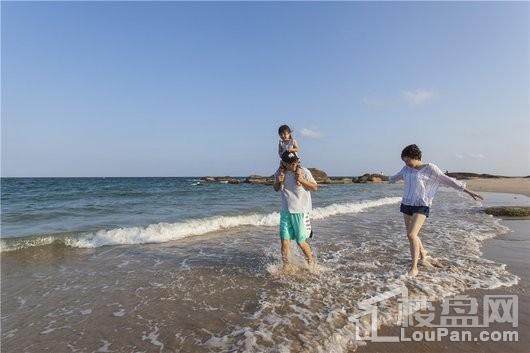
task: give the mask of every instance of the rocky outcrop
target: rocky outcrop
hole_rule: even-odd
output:
[[[252,175],[247,177],[244,181],[246,183],[261,185],[274,185],[274,176],[266,176]],[[308,168],[313,176],[313,177],[318,184],[325,184],[330,183],[330,179],[327,174],[323,171],[315,168]]]
[[[482,178],[495,179],[500,178],[504,178],[506,177],[502,176],[487,174],[483,174],[464,172],[446,172],[445,174],[453,178],[460,179],[464,179]]]
[[[388,181],[388,177],[381,174],[369,173],[356,177],[330,177],[322,170],[315,168],[308,168],[316,182],[319,184],[340,184],[363,183],[380,183]],[[274,185],[274,175],[269,176],[251,175],[242,180],[239,178],[227,176],[219,177],[208,176],[200,178],[207,182],[217,183],[238,184],[242,182],[257,185]]]
[[[355,177],[353,178],[353,182],[356,183],[381,183],[385,181],[388,181],[388,176],[387,176],[380,174],[374,174],[366,173],[361,176]]]
[[[252,175],[247,177],[244,181],[246,183],[261,185],[273,185],[274,183],[274,176],[266,176]]]
[[[530,218],[530,207],[522,206],[499,206],[497,207],[489,207],[484,209],[484,212],[490,215],[501,217],[509,217]]]
[[[328,176],[326,172],[323,171],[316,168],[308,168],[316,182],[319,184],[325,184],[330,183],[330,179],[331,180]]]

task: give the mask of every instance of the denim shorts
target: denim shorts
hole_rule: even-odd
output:
[[[419,213],[424,215],[427,217],[429,216],[430,208],[427,206],[416,206],[406,205],[402,203],[400,206],[400,212],[411,216],[415,213]]]

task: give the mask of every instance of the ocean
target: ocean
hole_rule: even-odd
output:
[[[317,271],[308,271],[299,250],[294,251],[296,271],[282,274],[278,232],[280,197],[269,185],[201,183],[198,178],[1,178],[1,299],[2,346],[7,352],[351,352],[357,347],[351,317],[359,312],[358,302],[390,289],[405,285],[412,295],[423,295],[434,300],[475,288],[493,288],[517,284],[518,278],[506,270],[505,265],[484,259],[480,250],[483,241],[508,231],[498,220],[481,212],[482,205],[455,191],[441,189],[435,199],[430,216],[422,230],[422,240],[428,252],[443,264],[442,268],[422,269],[416,278],[406,277],[410,259],[409,246],[399,205],[402,185],[360,184],[323,186],[313,193],[313,238],[309,241],[317,257]],[[380,310],[383,324],[392,324],[396,316],[396,310],[382,306]]]

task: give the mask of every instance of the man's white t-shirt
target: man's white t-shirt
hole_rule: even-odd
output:
[[[287,211],[291,213],[309,213],[312,209],[311,191],[306,190],[302,185],[298,186],[296,182],[296,176],[294,172],[286,171],[283,186],[281,190],[281,211]],[[307,168],[301,167],[300,166],[302,178],[314,183],[316,183],[311,173]],[[279,171],[276,171],[275,177],[279,176]]]

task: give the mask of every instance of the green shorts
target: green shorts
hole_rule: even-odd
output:
[[[280,240],[293,240],[299,243],[303,243],[309,236],[311,232],[311,228],[310,224],[309,215],[306,213],[292,213],[285,211],[281,211],[280,222]]]

